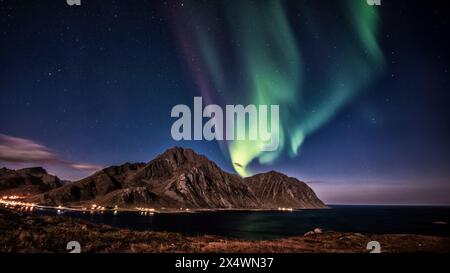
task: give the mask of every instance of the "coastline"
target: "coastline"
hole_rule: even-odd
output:
[[[307,210],[314,210],[333,209],[329,206],[321,207],[290,208],[224,208],[167,208],[129,207],[108,207],[90,203],[81,205],[81,204],[68,205],[62,206],[63,205],[56,206],[42,205],[38,203],[33,203],[25,202],[28,198],[22,198],[8,201],[0,198],[0,205],[7,207],[31,209],[39,208],[58,211],[59,210],[64,211],[87,212],[91,213],[102,212],[137,212],[160,213],[178,213],[223,212],[229,211],[231,212],[235,211],[250,212],[263,212],[282,211],[287,212]]]

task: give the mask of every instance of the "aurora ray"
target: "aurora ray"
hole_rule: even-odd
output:
[[[226,143],[221,143],[229,157],[235,170],[242,176],[250,176],[249,165],[256,160],[261,164],[270,164],[285,153],[296,157],[305,139],[329,121],[350,101],[369,84],[383,68],[383,56],[377,42],[377,36],[379,21],[376,7],[367,5],[365,1],[347,0],[329,4],[339,16],[335,21],[324,21],[315,16],[315,4],[289,3],[282,1],[270,0],[268,1],[222,1],[211,7],[207,3],[185,2],[184,8],[175,10],[172,14],[177,20],[175,29],[192,74],[202,94],[209,103],[232,104],[280,105],[280,122],[279,127],[280,148],[273,152],[262,152],[260,148],[261,141],[233,141]],[[296,12],[301,20],[293,22],[288,19],[288,12]],[[214,18],[219,16],[224,17],[227,24],[218,24]],[[321,55],[317,52],[329,52]]]

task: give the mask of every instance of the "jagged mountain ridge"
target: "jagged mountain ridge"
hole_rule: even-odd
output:
[[[244,179],[259,200],[267,207],[304,208],[302,207],[315,208],[323,208],[325,205],[316,195],[312,189],[305,183],[295,178],[289,177],[281,173],[271,171],[271,172],[255,175]]]
[[[192,150],[175,147],[164,152],[148,163],[127,164],[106,168],[88,177],[35,197],[33,201],[48,205],[94,203],[106,206],[117,206],[125,207],[142,206],[158,208],[223,209],[270,209],[288,205],[294,208],[317,208],[326,206],[317,197],[307,185],[293,178],[271,172],[268,178],[264,179],[265,174],[243,179],[236,175],[225,172],[214,163],[204,156],[196,153]],[[273,179],[276,183],[272,191],[265,190]],[[265,196],[265,192],[272,194],[276,192],[280,193],[280,198]],[[285,184],[287,192],[282,191]]]
[[[48,191],[62,186],[63,182],[58,177],[48,174],[44,168],[38,167],[34,167],[32,168],[26,168],[17,170],[13,170],[5,168],[0,168],[0,193],[7,195],[14,195],[19,193],[22,195],[32,195]]]

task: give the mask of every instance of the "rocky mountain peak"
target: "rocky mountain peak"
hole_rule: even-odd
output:
[[[180,166],[185,164],[189,164],[192,165],[195,163],[204,162],[209,160],[204,156],[198,154],[191,149],[187,148],[178,147],[174,147],[167,150],[163,153],[156,157],[154,161],[157,160],[164,160],[168,162],[174,167]]]
[[[48,174],[44,168],[40,167],[31,167],[33,168],[28,168],[16,170],[12,170],[5,168],[0,168],[0,191],[3,194],[9,194],[30,195],[45,192],[62,186],[62,181],[58,177]]]
[[[275,171],[270,171],[270,172],[258,174],[244,179],[255,194],[266,206],[273,207],[279,206],[293,208],[303,208],[307,207],[312,208],[322,208],[326,206],[316,195],[312,189],[305,183],[297,179]]]
[[[23,174],[36,175],[43,175],[48,174],[46,170],[44,168],[40,167],[29,167],[31,168],[26,168],[18,170],[16,171]]]

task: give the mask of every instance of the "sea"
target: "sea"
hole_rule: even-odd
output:
[[[316,228],[328,231],[349,232],[371,234],[414,234],[440,236],[450,236],[450,207],[412,206],[349,206],[333,205],[326,209],[289,211],[222,211],[179,213],[156,213],[152,215],[142,215],[138,212],[108,212],[93,214],[76,211],[65,211],[58,214],[55,210],[47,209],[37,209],[30,213],[37,215],[57,215],[76,218],[95,223],[105,224],[116,227],[142,231],[164,231],[181,233],[187,235],[217,235],[248,240],[268,240],[301,235]]]

